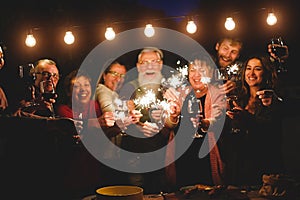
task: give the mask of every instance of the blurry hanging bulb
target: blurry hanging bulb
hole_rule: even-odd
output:
[[[277,22],[277,18],[273,12],[269,12],[271,13],[268,13],[268,16],[266,21],[268,25],[272,26],[276,24]]]
[[[225,28],[230,31],[234,29],[235,27],[235,23],[232,17],[227,17],[229,18],[226,18],[225,24]]]
[[[191,21],[188,21],[188,23],[186,27],[187,32],[191,34],[195,33],[197,31],[197,27],[193,20],[189,20]]]
[[[155,31],[152,25],[153,24],[147,24],[144,30],[144,34],[148,37],[153,37],[155,33]]]
[[[36,40],[33,35],[34,34],[28,34],[25,41],[26,46],[30,47],[34,47],[36,44]]]
[[[73,44],[75,40],[75,38],[72,32],[71,31],[67,31],[65,34],[64,38],[64,42],[69,45]]]
[[[115,33],[112,27],[107,27],[105,34],[105,38],[108,40],[113,40],[115,37]]]

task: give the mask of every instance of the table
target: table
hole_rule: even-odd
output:
[[[68,119],[57,119],[53,120],[45,119],[37,119],[17,117],[0,117],[0,178],[0,199],[6,199],[12,195],[16,195],[21,194],[22,198],[29,198],[41,196],[44,199],[56,199],[61,196],[61,176],[62,158],[60,148],[60,141],[63,141],[71,135],[76,129],[72,121]],[[209,196],[207,192],[198,192],[190,196],[191,200],[201,199],[202,200],[221,200],[228,199],[232,200],[237,199],[262,200],[266,200],[267,198],[258,197],[257,190],[250,191],[243,193],[239,190],[232,190],[222,195]],[[186,199],[180,191],[166,196],[166,200],[182,200]],[[145,200],[161,200],[162,196],[148,195],[144,195]],[[295,195],[287,200],[300,200],[299,196]],[[91,200],[96,195],[87,196],[85,200]]]
[[[0,185],[0,198],[11,196],[13,194],[21,194],[22,198],[31,198],[35,196],[48,194],[49,198],[59,195],[62,157],[60,156],[59,142],[61,138],[66,136],[76,130],[72,121],[65,119],[57,119],[53,120],[43,119],[35,119],[23,117],[0,117],[0,125],[1,129],[0,136]],[[49,194],[49,188],[51,192]]]
[[[258,192],[257,191],[253,191],[243,194],[239,195],[237,194],[241,191],[234,191],[236,192],[232,192],[232,194],[235,193],[234,196],[227,195],[214,196],[216,197],[210,196],[204,192],[200,192],[189,197],[186,197],[179,193],[173,193],[166,195],[165,199],[160,195],[153,194],[145,195],[143,200],[270,200],[270,199],[259,196]],[[85,197],[81,200],[97,200],[97,196],[95,195],[90,195]]]

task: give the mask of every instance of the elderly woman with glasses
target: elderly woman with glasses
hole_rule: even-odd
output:
[[[127,71],[125,66],[117,62],[113,62],[104,72],[100,79],[96,89],[95,94],[96,99],[100,104],[101,108],[103,112],[110,111],[114,111],[113,104],[114,99],[118,98],[118,92],[117,94],[118,89],[123,85],[125,75]]]

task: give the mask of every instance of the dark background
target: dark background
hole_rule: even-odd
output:
[[[119,33],[134,28],[144,27],[147,22],[151,22],[154,26],[168,28],[185,33],[186,17],[192,15],[198,24],[198,31],[193,35],[188,35],[197,41],[210,53],[214,53],[214,46],[218,38],[224,35],[230,35],[240,37],[244,43],[241,60],[253,53],[266,53],[266,47],[271,37],[280,35],[284,38],[289,48],[288,73],[281,74],[283,87],[285,91],[286,105],[284,127],[284,150],[287,167],[290,173],[300,177],[299,156],[295,153],[299,151],[300,142],[299,114],[300,92],[298,59],[300,55],[299,46],[299,30],[300,8],[295,0],[254,0],[250,1],[226,0],[219,1],[213,0],[168,1],[158,0],[147,1],[143,0],[125,0],[115,1],[111,0],[85,1],[73,1],[69,0],[61,1],[45,1],[29,0],[22,2],[11,0],[0,3],[0,41],[4,49],[6,63],[0,74],[0,82],[7,94],[11,103],[17,98],[20,87],[18,73],[18,66],[34,62],[42,58],[50,58],[56,61],[63,77],[72,70],[78,68],[90,51],[103,41],[106,26],[110,24],[114,27],[115,32]],[[268,26],[265,21],[268,9],[274,9],[279,22],[274,26]],[[33,48],[26,47],[24,42],[27,34],[31,28],[37,40],[37,45]],[[236,23],[236,29],[231,32],[225,31],[224,22],[228,15],[234,16]],[[66,29],[70,27],[76,39],[74,44],[69,46],[64,43],[63,37]],[[134,66],[136,56],[133,52],[125,61],[127,66]]]

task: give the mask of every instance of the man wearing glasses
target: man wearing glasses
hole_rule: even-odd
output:
[[[33,80],[33,84],[27,88],[25,92],[24,97],[20,102],[21,106],[16,113],[16,115],[20,115],[28,113],[40,116],[49,117],[54,117],[54,110],[53,105],[56,101],[57,95],[55,92],[56,87],[60,78],[59,71],[55,62],[55,61],[48,59],[39,60],[31,73]],[[54,95],[48,98],[42,95],[43,90],[40,89],[42,81],[48,81],[47,87],[51,87]]]
[[[163,77],[162,73],[163,65],[163,52],[159,49],[155,47],[146,47],[139,52],[137,59],[136,68],[138,73],[138,77],[123,86],[125,87],[120,89],[120,96],[129,99],[133,100],[135,109],[140,110],[143,115],[140,119],[138,123],[128,126],[126,131],[127,135],[122,140],[122,148],[130,152],[140,153],[141,156],[134,157],[135,155],[128,159],[129,165],[136,167],[137,171],[142,170],[144,164],[151,160],[155,162],[159,159],[164,159],[165,155],[158,152],[156,154],[155,152],[165,146],[168,142],[170,129],[166,127],[166,123],[164,127],[158,127],[155,122],[155,115],[160,115],[158,110],[150,111],[151,109],[143,106],[141,102],[135,101],[146,96],[151,92],[155,97],[159,101],[163,100],[163,91],[161,86],[161,82]],[[158,193],[161,191],[166,191],[170,189],[170,185],[168,185],[165,174],[165,168],[151,172],[143,173],[128,173],[128,180],[129,184],[140,186],[144,189],[144,193]],[[171,120],[172,117],[178,119],[177,117],[170,116],[170,120],[175,124],[174,119]],[[152,154],[148,156],[142,153],[149,153]]]

